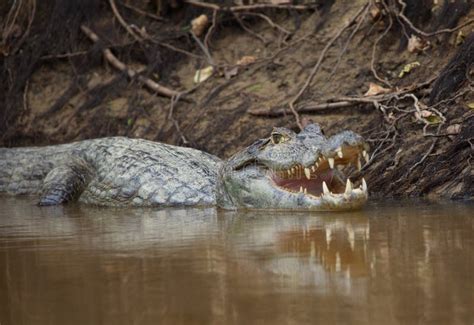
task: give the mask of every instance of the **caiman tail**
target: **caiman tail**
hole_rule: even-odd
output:
[[[73,150],[71,144],[54,146],[15,148],[0,148],[0,192],[5,192],[15,194],[37,194],[41,192],[44,180],[47,174],[57,165],[66,160]]]

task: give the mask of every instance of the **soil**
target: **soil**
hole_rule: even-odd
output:
[[[204,13],[212,20],[213,10],[184,3],[161,14],[166,20],[161,21],[139,14],[120,4],[120,11],[127,22],[145,30],[161,42],[166,42],[191,53],[176,52],[152,42],[137,42],[127,33],[108,8],[102,9],[105,13],[90,24],[96,32],[121,60],[136,70],[145,69],[146,76],[169,88],[179,91],[194,89],[172,105],[170,99],[152,92],[136,79],[130,79],[109,64],[86,36],[78,37],[71,52],[85,51],[83,55],[59,57],[63,52],[44,53],[21,88],[21,99],[16,106],[16,113],[0,133],[2,146],[22,146],[55,144],[100,137],[122,135],[194,147],[225,158],[259,138],[266,137],[274,126],[283,126],[298,130],[298,124],[288,105],[302,88],[329,41],[364,5],[367,1],[339,0],[329,7],[305,10],[269,9],[247,10],[251,13],[264,14],[291,34],[287,35],[260,16],[241,16],[245,30],[232,14],[220,11],[209,39],[209,51],[216,66],[214,74],[204,82],[197,84],[193,81],[196,71],[209,65],[201,48],[189,34],[190,20]],[[389,18],[373,18],[370,7],[329,48],[308,88],[296,102],[296,109],[301,110],[312,105],[343,101],[347,97],[363,98],[371,82],[389,88],[374,76],[371,63],[375,44],[374,70],[391,85],[391,92],[410,87],[421,104],[423,119],[415,109],[413,98],[401,95],[376,106],[371,102],[360,102],[340,107],[315,109],[311,112],[299,114],[303,123],[311,120],[321,124],[327,136],[349,128],[363,135],[372,146],[372,159],[355,178],[364,175],[372,194],[378,196],[423,196],[474,199],[473,149],[474,141],[474,107],[472,57],[464,69],[466,80],[430,104],[432,82],[462,47],[473,30],[473,23],[449,32],[420,38],[429,42],[429,47],[416,53],[407,50],[409,30],[394,26],[385,33],[389,25]],[[452,26],[444,26],[438,22],[438,29],[460,26],[474,18],[472,7]],[[134,5],[149,13],[155,13],[148,1],[135,1]],[[406,65],[415,62],[420,63],[402,77],[400,73]],[[235,64],[245,56],[254,58],[255,62],[245,65]],[[420,22],[420,29],[433,27],[433,21]],[[0,52],[0,60],[6,61],[8,56]],[[5,104],[2,114],[7,117]],[[271,114],[283,110],[285,114]],[[199,39],[204,43],[204,34]]]

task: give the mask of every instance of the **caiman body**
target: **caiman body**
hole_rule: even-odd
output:
[[[317,124],[311,124],[298,134],[283,128],[275,128],[270,137],[257,141],[226,161],[196,149],[174,146],[145,140],[116,137],[88,140],[56,146],[17,148],[0,148],[0,191],[12,194],[40,194],[39,205],[53,205],[75,200],[90,204],[106,206],[218,206],[229,209],[244,208],[304,209],[325,210],[343,210],[361,207],[367,199],[367,188],[364,180],[356,189],[350,181],[345,181],[337,166],[360,165],[360,157],[366,157],[367,146],[360,136],[350,131],[345,131],[329,138],[325,137]]]

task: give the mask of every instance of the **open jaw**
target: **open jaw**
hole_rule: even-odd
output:
[[[368,192],[366,182],[363,177],[356,187],[350,179],[345,177],[344,171],[348,171],[353,167],[360,171],[362,157],[367,162],[369,159],[368,153],[362,148],[350,146],[338,147],[334,152],[328,153],[327,156],[322,154],[316,157],[312,165],[307,166],[297,163],[286,169],[271,170],[270,177],[274,185],[279,189],[286,192],[291,195],[302,197],[309,203],[307,205],[310,209],[313,205],[319,208],[331,210],[351,209],[362,206],[368,198]]]

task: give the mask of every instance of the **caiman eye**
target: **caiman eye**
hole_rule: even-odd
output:
[[[286,141],[287,140],[284,135],[275,132],[271,134],[271,140],[273,144],[278,144]]]

